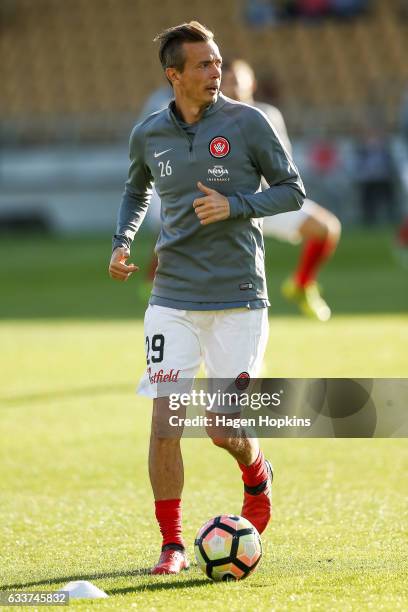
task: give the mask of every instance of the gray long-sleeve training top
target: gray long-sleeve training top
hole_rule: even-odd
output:
[[[118,216],[117,229],[112,246],[130,246],[147,210],[153,181],[161,201],[161,215],[162,227],[156,246],[158,266],[149,303],[187,310],[207,310],[240,307],[257,308],[269,305],[264,271],[264,250],[261,221],[262,217],[299,209],[305,196],[302,180],[290,156],[263,112],[219,94],[216,102],[210,105],[196,124],[186,125],[177,117],[174,101],[165,109],[151,115],[133,129],[130,139],[130,169]],[[228,197],[231,217],[202,227],[193,207],[193,200],[204,195],[197,187],[198,180]],[[262,175],[270,186],[266,191],[259,191]]]

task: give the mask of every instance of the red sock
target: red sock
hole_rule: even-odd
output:
[[[254,487],[258,485],[267,480],[268,476],[266,465],[264,460],[264,456],[261,450],[260,450],[257,458],[251,465],[247,466],[243,464],[239,463],[238,464],[242,472],[242,479],[244,483],[250,487]]]
[[[303,287],[314,280],[318,269],[323,262],[331,253],[334,246],[331,240],[327,237],[323,238],[317,238],[309,239],[305,244],[303,248],[297,269],[295,273],[295,281],[299,286]]]
[[[181,528],[182,516],[181,499],[167,499],[155,501],[155,513],[163,539],[162,545],[164,546],[171,543],[180,545],[184,547],[184,542],[181,535]]]

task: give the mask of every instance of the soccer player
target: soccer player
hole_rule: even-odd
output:
[[[166,30],[157,36],[160,60],[175,97],[167,109],[153,114],[134,127],[130,140],[130,170],[120,208],[109,271],[112,278],[125,282],[139,267],[128,262],[131,244],[148,208],[151,186],[154,181],[162,206],[162,226],[156,247],[158,266],[145,318],[147,370],[139,386],[139,392],[154,399],[149,456],[149,473],[155,501],[155,512],[162,536],[162,551],[152,574],[175,574],[188,567],[181,527],[181,498],[183,486],[183,466],[179,438],[166,437],[161,433],[160,423],[169,410],[169,392],[163,398],[158,380],[194,379],[202,359],[209,377],[234,379],[244,372],[255,378],[261,365],[268,336],[267,295],[264,267],[264,251],[260,218],[299,209],[305,197],[303,185],[295,166],[265,115],[259,110],[225,98],[220,92],[222,57],[211,32],[195,20]],[[226,450],[237,462],[244,484],[244,500],[241,513],[262,533],[270,520],[272,471],[255,438],[247,438],[242,432],[242,437],[212,436],[214,444]],[[263,191],[258,190],[263,175],[271,187]]]
[[[302,240],[303,246],[298,265],[292,276],[285,280],[282,286],[282,293],[289,300],[295,302],[303,313],[325,322],[331,317],[331,310],[321,295],[316,281],[316,277],[322,265],[333,253],[340,238],[341,226],[339,219],[331,212],[306,198],[301,210],[265,218],[263,224],[263,234],[294,243]],[[238,59],[223,65],[222,92],[229,97],[260,108],[266,115],[277,131],[288,152],[292,155],[292,150],[283,116],[276,107],[253,100],[256,87],[255,75],[250,65],[243,60]]]

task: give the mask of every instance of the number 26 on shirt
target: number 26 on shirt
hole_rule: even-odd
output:
[[[172,168],[170,164],[170,160],[165,161],[167,162],[159,161],[158,163],[160,170],[160,177],[164,177],[172,175]]]

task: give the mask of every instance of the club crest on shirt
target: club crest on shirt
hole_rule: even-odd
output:
[[[216,158],[221,158],[227,156],[230,151],[230,143],[226,138],[221,136],[217,136],[211,140],[209,146],[209,150],[211,155]]]

